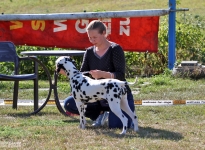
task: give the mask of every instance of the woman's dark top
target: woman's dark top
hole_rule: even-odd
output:
[[[114,78],[122,81],[126,81],[125,76],[125,59],[124,52],[120,45],[116,44],[117,43],[112,43],[110,47],[108,49],[103,56],[99,57],[95,51],[95,46],[94,46],[87,48],[86,52],[85,52],[81,68],[80,69],[81,72],[93,70],[100,70],[113,73],[114,74]],[[128,85],[127,88],[128,92],[132,92],[131,91]]]

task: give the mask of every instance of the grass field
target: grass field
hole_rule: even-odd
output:
[[[27,109],[31,109],[26,107],[19,107],[18,111],[14,110],[10,107],[1,106],[0,125],[0,149],[4,150],[9,149],[18,149],[35,150],[33,149],[43,150],[47,149],[52,150],[61,150],[65,149],[70,150],[168,150],[204,150],[205,144],[205,105],[194,105],[190,106],[181,106],[165,107],[167,106],[160,107],[140,106],[136,107],[139,120],[139,132],[135,133],[130,128],[125,136],[120,136],[121,129],[109,129],[106,124],[104,127],[97,128],[93,128],[90,120],[87,120],[87,129],[81,131],[78,127],[79,123],[78,117],[72,118],[66,117],[60,114],[54,106],[46,107],[36,116],[26,116]]]
[[[176,78],[168,76],[163,75],[159,75],[151,78],[139,78],[138,82],[135,86],[130,86],[133,92],[138,94],[134,94],[134,99],[137,100],[145,100],[149,99],[158,100],[164,99],[162,100],[201,100],[205,99],[204,85],[205,79],[201,79],[197,80],[185,78]],[[33,93],[32,89],[33,85],[33,82],[29,81],[21,81],[20,84],[19,99],[33,99]],[[13,91],[12,92],[13,86],[13,82],[9,83],[5,81],[1,81],[0,84],[1,91],[0,94],[0,99],[12,99]],[[62,82],[58,82],[58,85],[59,99],[63,100],[64,99],[69,95],[70,89],[68,81],[60,81]],[[46,90],[39,90],[39,99],[42,100],[47,96],[48,92],[46,89],[48,89],[49,85],[47,81],[39,81],[39,88],[44,89]],[[135,79],[126,79],[129,81],[133,81]],[[53,93],[50,99],[54,99]]]
[[[42,150],[46,149],[57,150],[65,149],[100,150],[122,150],[165,150],[168,148],[171,150],[203,150],[205,146],[205,105],[185,105],[163,106],[136,106],[136,108],[139,120],[139,127],[140,131],[136,133],[129,129],[127,135],[123,136],[118,135],[122,131],[119,129],[109,129],[107,125],[99,128],[95,128],[91,127],[92,121],[87,119],[87,130],[81,130],[78,128],[79,124],[79,116],[72,118],[61,115],[55,106],[47,106],[36,115],[34,116],[28,116],[28,114],[34,108],[30,106],[19,106],[18,110],[14,110],[8,105],[4,106],[0,106],[0,121],[0,149],[38,149]],[[162,75],[150,78],[139,78],[139,82],[135,86],[131,87],[133,92],[138,90],[139,94],[134,95],[135,99],[202,99],[205,97],[204,90],[204,79],[196,80],[190,79],[174,78],[167,76]],[[69,91],[67,82],[59,82],[59,97],[62,99],[68,96]],[[6,97],[8,98],[12,98],[12,91],[9,84],[3,84],[6,86],[1,86],[0,98]],[[33,96],[31,91],[25,90],[21,90],[19,99],[32,99]],[[19,86],[23,89],[32,87],[32,83],[24,82]],[[41,88],[46,88],[48,85],[46,81],[40,81]],[[47,91],[39,93],[40,99],[45,98]],[[133,79],[129,79],[131,82]]]

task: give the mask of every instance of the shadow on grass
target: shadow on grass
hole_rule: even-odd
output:
[[[63,120],[64,123],[80,123],[79,120],[79,118],[74,118],[73,116],[72,120]]]
[[[36,114],[31,114],[27,112],[18,112],[16,113],[7,113],[8,116],[16,117],[23,118],[34,116],[39,116],[54,115],[59,115],[58,111],[57,113],[55,112],[40,112]]]
[[[92,122],[91,120],[86,120],[87,124],[86,125],[86,130],[91,130],[96,132],[96,135],[98,135],[102,134],[107,135],[114,138],[142,138],[157,139],[170,140],[174,141],[178,141],[184,138],[181,133],[165,130],[161,129],[157,129],[149,127],[139,127],[139,131],[137,132],[133,131],[133,129],[128,129],[127,134],[125,135],[120,135],[120,133],[122,129],[109,129],[108,125],[104,125],[103,127],[95,127],[91,126]],[[71,123],[80,123],[79,120],[78,116],[77,118],[69,120],[65,120],[62,122]]]
[[[8,113],[7,116],[16,117],[22,118],[26,118],[32,116],[28,113],[22,112],[18,113],[20,112],[16,113]]]
[[[134,132],[133,129],[128,129],[126,135],[120,135],[121,130],[121,128],[119,133],[119,129],[106,129],[103,127],[96,128],[89,126],[85,128],[89,130],[97,129],[95,131],[97,135],[103,134],[107,134],[109,136],[115,138],[142,138],[157,139],[170,140],[174,141],[178,141],[184,138],[183,137],[180,133],[179,133],[166,130],[159,129],[155,129],[150,127],[139,127],[139,131],[138,132]]]
[[[183,136],[179,133],[166,130],[159,129],[155,129],[150,127],[140,127],[139,129],[138,136],[141,138],[159,139],[164,139],[168,140],[179,141],[179,140],[183,139]]]
[[[87,120],[86,119],[87,123],[86,130],[92,130],[96,132],[96,136],[97,135],[103,134],[114,138],[142,138],[157,139],[170,140],[174,141],[178,141],[184,138],[181,133],[165,130],[161,129],[157,129],[149,127],[139,127],[139,132],[135,133],[132,129],[128,129],[127,134],[125,135],[120,135],[121,129],[109,129],[108,126],[99,127],[95,127],[91,126],[92,122],[93,121]],[[19,112],[17,113],[10,113],[6,114],[9,116],[16,117],[24,118],[32,116],[25,112]],[[73,123],[81,123],[79,122],[79,118],[78,116],[76,117],[68,117],[68,119],[63,120],[63,122],[68,124]],[[59,115],[59,112],[40,112],[36,115],[38,116],[54,115]]]

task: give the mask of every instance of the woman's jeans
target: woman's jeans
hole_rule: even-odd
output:
[[[120,119],[111,111],[110,110],[108,120],[109,128],[122,128],[123,126],[123,125]],[[127,96],[128,104],[130,108],[134,113],[135,110],[134,101],[132,93],[128,93]],[[128,119],[128,128],[130,128],[132,123],[132,119],[123,111],[122,111]]]
[[[96,120],[99,115],[100,115],[101,111],[109,111],[109,115],[108,120],[109,124],[109,128],[122,128],[123,126],[121,120],[111,111],[110,110],[108,105],[106,100],[102,100],[92,103],[88,103],[87,106],[85,114],[85,116],[91,119],[92,120]],[[70,96],[64,100],[64,108],[68,111],[75,114],[79,114],[75,101],[72,96]],[[134,112],[135,109],[133,97],[132,93],[131,92],[127,94],[127,96],[128,104],[133,112]],[[122,111],[128,119],[128,126],[129,128],[132,122],[132,119],[123,111]]]
[[[97,118],[100,114],[102,110],[101,106],[99,102],[99,101],[92,103],[88,103],[87,106],[85,114],[85,116],[89,118],[94,121],[94,120],[98,119]],[[65,110],[66,110],[74,114],[78,114],[79,116],[79,112],[74,99],[72,96],[67,97],[64,101],[64,106]]]

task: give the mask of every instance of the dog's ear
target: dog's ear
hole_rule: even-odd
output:
[[[57,71],[56,69],[57,73],[59,73],[61,68],[60,69],[59,65],[57,65]]]
[[[70,58],[71,62],[73,63],[76,68],[77,64],[74,60]]]

